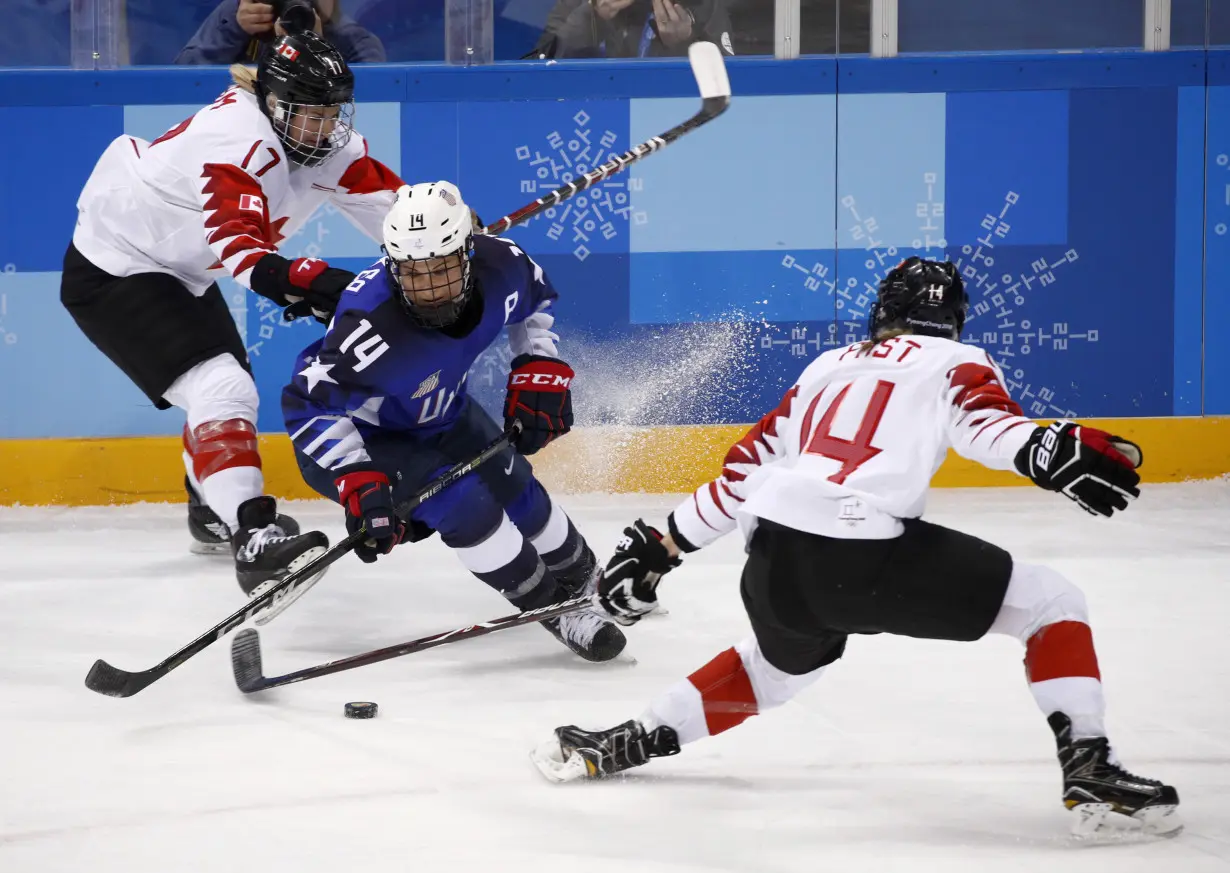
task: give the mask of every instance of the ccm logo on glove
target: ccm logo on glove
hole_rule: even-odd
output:
[[[510,387],[516,387],[532,385],[541,388],[563,391],[570,387],[572,375],[568,374],[537,372],[512,373],[509,381]]]

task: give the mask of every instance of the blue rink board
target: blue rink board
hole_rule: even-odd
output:
[[[697,396],[654,411],[653,423],[731,422],[758,418],[815,354],[862,334],[873,289],[886,270],[908,254],[953,258],[967,277],[972,303],[968,336],[999,359],[1026,411],[1036,415],[1132,416],[1230,413],[1230,350],[1204,346],[1204,325],[1224,321],[1230,294],[1214,294],[1209,278],[1230,273],[1230,79],[1225,52],[1103,53],[1083,55],[973,56],[958,58],[731,60],[736,99],[725,117],[510,233],[550,273],[561,293],[557,325],[563,344],[597,371],[578,378],[577,405],[598,416],[600,386],[628,353],[644,365],[677,366],[675,342],[731,342],[733,351]],[[227,84],[222,70],[144,69],[102,74],[0,70],[0,121],[10,130],[74,129],[75,136],[13,140],[17,158],[0,164],[0,334],[0,404],[19,413],[0,418],[0,438],[177,433],[183,416],[157,412],[78,332],[57,301],[58,271],[72,230],[77,194],[106,143],[124,133],[151,139]],[[513,64],[484,70],[389,66],[360,70],[357,122],[375,155],[408,180],[453,179],[487,223],[683,119],[698,106],[687,67],[673,60],[644,63]],[[261,429],[281,429],[277,400],[298,353],[323,328],[301,322],[288,326],[256,296],[222,282],[248,344],[262,397]],[[379,249],[334,209],[325,209],[285,245],[287,255],[316,255],[351,270],[378,258]],[[487,402],[499,389],[491,360],[473,378]]]

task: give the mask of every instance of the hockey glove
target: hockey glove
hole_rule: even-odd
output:
[[[284,318],[289,322],[299,317],[314,316],[319,322],[327,324],[335,311],[344,290],[355,278],[355,273],[331,267],[324,261],[313,258],[300,258],[293,261],[272,253],[261,258],[253,268],[250,283],[253,291],[285,307]]]
[[[600,575],[598,582],[597,597],[599,605],[620,625],[632,625],[657,605],[656,588],[662,575],[681,564],[681,559],[671,556],[662,542],[662,534],[638,518],[632,526],[625,529],[614,554]]]
[[[1015,468],[1041,488],[1062,493],[1090,513],[1110,517],[1115,510],[1125,510],[1129,500],[1139,496],[1137,468],[1143,461],[1141,449],[1135,443],[1071,421],[1060,420],[1047,427],[1039,426],[1015,457]]]
[[[514,420],[521,420],[523,428],[517,440],[517,449],[524,455],[532,455],[554,439],[569,432],[573,423],[573,417],[570,387],[574,372],[570,366],[561,360],[544,356],[523,354],[513,359],[508,382],[504,412],[506,429],[511,427]]]
[[[380,555],[389,553],[405,537],[406,525],[396,516],[388,478],[381,472],[368,470],[348,473],[335,480],[342,505],[346,513],[346,526],[348,534],[353,534],[363,528],[369,536],[355,547],[354,552],[364,563],[374,563]]]

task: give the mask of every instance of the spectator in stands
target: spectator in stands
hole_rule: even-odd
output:
[[[256,62],[277,37],[285,35],[275,18],[275,6],[256,0],[222,0],[175,59],[177,64],[210,64],[221,65]],[[384,62],[386,58],[384,46],[376,36],[345,15],[340,8],[341,0],[310,0],[316,12],[316,32],[333,44],[349,63],[368,62]]]
[[[675,56],[686,55],[688,46],[694,41],[709,41],[719,45],[725,54],[733,54],[730,21],[725,0],[557,0],[537,45],[527,58],[553,58]]]

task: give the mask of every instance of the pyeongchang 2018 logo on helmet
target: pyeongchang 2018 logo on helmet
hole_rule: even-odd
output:
[[[625,171],[603,180],[563,202],[538,214],[527,225],[545,225],[547,238],[572,244],[572,255],[583,262],[590,254],[597,239],[611,240],[627,230],[629,220],[641,225],[649,222],[646,213],[633,211],[631,203],[631,195],[640,190],[642,180],[632,177]],[[541,197],[602,165],[623,151],[617,143],[618,136],[609,129],[599,134],[591,127],[591,118],[583,109],[572,116],[569,130],[553,130],[545,136],[545,147],[517,146],[515,153],[525,172],[520,184],[520,193]]]

